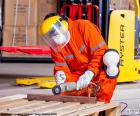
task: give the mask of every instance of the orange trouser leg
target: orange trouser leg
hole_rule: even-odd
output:
[[[99,83],[100,87],[100,89],[97,94],[97,97],[98,101],[103,101],[101,102],[109,103],[113,94],[114,91],[117,83],[117,79],[116,78],[114,79],[109,79],[106,75],[104,71],[101,71],[101,73],[99,75],[98,79],[97,79]]]

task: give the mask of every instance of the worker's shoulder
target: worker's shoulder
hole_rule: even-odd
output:
[[[74,27],[78,27],[81,31],[82,30],[84,29],[84,31],[87,27],[87,29],[98,30],[97,26],[95,24],[88,20],[81,19],[78,19],[73,21],[74,22],[73,25]]]
[[[93,27],[91,28],[95,27],[96,29],[96,25],[90,21],[88,20],[82,19],[78,19],[73,21],[74,23],[72,24],[77,25],[81,27],[83,26],[86,27]]]

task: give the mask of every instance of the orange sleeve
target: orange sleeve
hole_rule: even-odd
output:
[[[57,52],[54,52],[53,49],[51,53],[52,59],[55,63],[54,70],[54,75],[57,71],[61,71],[59,70],[66,72],[64,73],[69,73],[70,71],[68,67],[66,62],[65,61],[65,60],[61,54]]]
[[[90,58],[89,56],[90,61],[89,59],[88,69],[94,72],[94,73],[96,77],[101,69],[102,64],[102,60],[104,53],[107,49],[107,46],[97,26],[88,21],[86,21],[84,28],[84,38],[86,43],[89,48],[89,50]]]

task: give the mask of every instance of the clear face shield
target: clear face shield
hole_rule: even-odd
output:
[[[55,51],[57,52],[61,51],[64,46],[65,48],[65,45],[69,42],[70,38],[70,34],[68,30],[64,25],[65,24],[62,24],[59,20],[54,24],[53,24],[51,29],[44,35],[43,39],[45,42],[46,43]]]

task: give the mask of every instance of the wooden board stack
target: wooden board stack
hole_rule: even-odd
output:
[[[55,96],[40,95],[36,94],[30,94],[28,95],[17,95],[0,98],[0,116],[23,116],[45,116],[49,115],[54,116],[83,116],[87,115],[98,116],[99,112],[105,111],[106,116],[120,116],[120,104],[116,103],[111,103],[105,104],[101,102],[94,103],[89,103],[91,99],[94,102],[96,101],[95,98],[81,97],[80,96],[78,101],[78,97],[73,97],[67,96],[70,98],[65,97],[56,96],[56,99]],[[73,101],[71,103],[69,100],[70,99]],[[81,103],[81,100],[84,100],[84,102]],[[87,104],[86,102],[87,99]],[[51,99],[48,99],[49,98]]]

